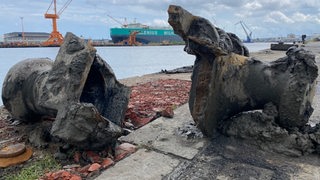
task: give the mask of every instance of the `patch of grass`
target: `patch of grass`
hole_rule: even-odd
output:
[[[44,158],[38,160],[23,168],[20,172],[10,175],[4,177],[5,180],[32,180],[37,179],[42,176],[47,172],[54,171],[61,169],[61,165],[51,156],[49,155],[45,155]]]

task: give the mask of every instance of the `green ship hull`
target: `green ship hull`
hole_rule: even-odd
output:
[[[111,28],[110,31],[110,35],[114,43],[119,43],[129,38],[131,32],[139,32],[136,36],[136,41],[137,41],[144,44],[155,43],[181,43],[184,41],[177,35],[173,33],[175,32],[171,29],[163,29],[139,28],[141,27],[133,28],[128,28],[122,27],[124,28]]]

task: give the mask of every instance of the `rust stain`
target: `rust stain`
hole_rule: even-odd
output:
[[[19,164],[26,161],[30,159],[33,153],[32,149],[28,147],[27,147],[25,152],[22,154],[15,157],[4,158],[0,158],[0,167],[4,167],[3,168],[18,164]]]

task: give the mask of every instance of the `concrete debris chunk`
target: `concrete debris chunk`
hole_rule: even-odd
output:
[[[224,32],[221,28],[216,27],[204,18],[193,15],[186,10],[179,6],[170,5],[168,11],[169,17],[168,21],[173,28],[175,33],[181,36],[184,40],[186,44],[185,51],[196,56],[192,77],[192,83],[189,100],[189,108],[192,116],[198,128],[207,136],[213,137],[222,132],[228,135],[257,140],[263,138],[270,137],[272,142],[282,143],[287,142],[286,147],[280,150],[284,152],[292,148],[296,149],[298,155],[309,152],[314,152],[316,148],[319,144],[309,138],[311,130],[305,133],[305,127],[313,111],[311,105],[315,91],[316,79],[318,75],[318,69],[315,63],[315,55],[301,48],[293,47],[287,50],[286,56],[270,63],[266,63],[250,57],[247,49],[236,35]],[[257,130],[266,136],[253,133],[257,128],[262,130]],[[256,112],[251,110],[264,109],[264,112]],[[298,138],[299,142],[293,142],[294,137]],[[268,127],[272,134],[266,134]],[[271,137],[282,136],[279,139]],[[264,126],[267,122],[268,126]]]
[[[80,147],[85,148],[103,146],[110,142],[120,134],[129,99],[130,89],[118,82],[111,68],[100,56],[96,54],[96,49],[78,37],[71,33],[67,33],[64,41],[54,62],[47,58],[28,59],[20,62],[13,66],[8,72],[3,84],[2,95],[3,102],[5,106],[15,119],[31,122],[38,121],[45,117],[48,118],[56,118],[53,127],[52,134],[61,138],[68,142]],[[85,116],[90,120],[84,120]],[[69,132],[61,132],[65,130]],[[78,134],[81,130],[85,130]],[[93,128],[94,130],[88,131]]]
[[[111,121],[104,117],[100,115],[100,114],[93,104],[89,103],[75,103],[59,110],[56,120],[53,123],[51,130],[51,134],[60,138],[64,140],[69,143],[79,147],[83,149],[90,149],[97,150],[105,148],[109,144],[117,139],[117,137],[120,137],[122,133],[122,129],[117,125]]]

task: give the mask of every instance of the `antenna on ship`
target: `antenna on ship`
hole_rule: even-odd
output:
[[[123,27],[127,27],[128,26],[127,19],[128,18],[124,18],[124,22]]]

